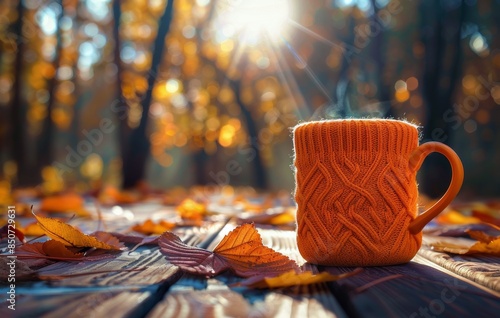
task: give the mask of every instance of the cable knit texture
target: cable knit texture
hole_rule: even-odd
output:
[[[411,260],[421,246],[421,233],[413,236],[407,228],[417,213],[417,199],[418,193],[415,173],[409,166],[410,153],[418,147],[418,127],[404,121],[375,119],[347,119],[303,123],[294,128],[294,137],[296,177],[295,199],[298,205],[297,216],[297,240],[300,253],[310,263],[333,266],[378,266],[404,263]]]

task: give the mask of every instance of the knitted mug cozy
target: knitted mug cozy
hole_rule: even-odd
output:
[[[404,121],[379,119],[347,119],[303,123],[294,128],[294,137],[296,180],[295,198],[298,206],[297,215],[297,242],[301,255],[311,263],[334,266],[373,266],[397,264],[408,262],[414,257],[421,245],[421,228],[446,207],[459,191],[463,178],[463,168],[459,158],[452,149],[441,143],[429,142],[419,146],[418,127]],[[451,164],[453,177],[448,191],[435,205],[417,218],[417,201],[418,195],[416,174],[424,159],[430,152],[440,152],[448,158]]]

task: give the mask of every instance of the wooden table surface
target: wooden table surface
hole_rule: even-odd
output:
[[[186,274],[167,262],[157,247],[145,246],[131,253],[123,251],[116,259],[77,263],[57,262],[41,269],[40,274],[59,275],[141,267],[142,271],[110,272],[69,278],[56,281],[18,284],[16,292],[17,298],[15,313],[8,309],[4,299],[0,312],[1,317],[301,317],[500,317],[500,257],[460,257],[436,252],[424,247],[410,263],[403,265],[365,268],[357,275],[335,282],[270,290],[260,290],[228,286],[243,279],[228,272],[210,279]],[[197,228],[180,228],[174,230],[187,244],[213,249],[226,233],[235,227],[234,216],[220,215],[213,220]],[[154,205],[137,207],[116,207],[102,210],[108,231],[125,231],[132,223],[154,216],[170,215],[173,211]],[[301,263],[303,260],[298,252],[293,229],[256,225],[266,245]],[[351,272],[352,268],[318,266],[305,264],[311,271],[336,273]],[[78,226],[88,231],[95,225],[95,221],[77,220]],[[7,290],[4,283],[1,287],[2,295],[6,295]]]

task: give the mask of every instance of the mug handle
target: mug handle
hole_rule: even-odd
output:
[[[409,162],[410,169],[411,169],[415,172],[420,168],[424,160],[430,153],[435,152],[443,154],[450,161],[452,172],[452,176],[450,184],[445,194],[432,206],[422,214],[412,221],[412,222],[409,226],[409,231],[414,235],[420,232],[428,222],[429,222],[447,207],[452,200],[456,197],[463,183],[464,173],[462,162],[456,153],[448,146],[439,142],[428,142],[421,145],[411,154]]]

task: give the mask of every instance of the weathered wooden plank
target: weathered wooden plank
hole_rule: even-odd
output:
[[[210,280],[187,275],[171,288],[163,300],[158,303],[148,316],[149,318],[162,317],[215,317],[219,316],[240,317],[348,317],[325,284],[321,284],[274,290],[254,290],[243,288],[235,288],[231,289],[228,287],[241,280],[229,273]],[[295,233],[291,231],[281,231],[270,229],[259,229],[264,244],[287,255],[303,264],[303,260],[297,252],[295,240]],[[213,249],[227,233],[233,229],[236,225],[230,224],[223,229],[208,248]]]
[[[100,291],[69,293],[42,295],[30,295],[18,297],[15,312],[8,310],[5,308],[0,309],[0,315],[3,317],[44,317],[48,318],[73,317],[124,317],[129,315],[143,302],[152,295],[153,291],[110,291],[102,290]]]
[[[500,257],[481,255],[468,256],[466,255],[455,255],[444,253],[436,252],[424,245],[419,252],[419,255],[461,276],[469,279],[498,292],[500,292]],[[424,242],[430,244],[433,242],[447,240],[452,243],[458,239],[454,238],[449,238],[424,236]]]
[[[500,311],[500,302],[498,297],[460,279],[446,274],[434,268],[413,261],[407,264],[382,267],[366,267],[362,273],[341,281],[329,283],[334,293],[349,315],[360,317],[435,317],[441,315],[448,317],[462,317],[473,316],[477,318],[482,317],[496,317]],[[352,270],[348,268],[342,268],[324,267],[323,269],[332,273],[338,273]]]

